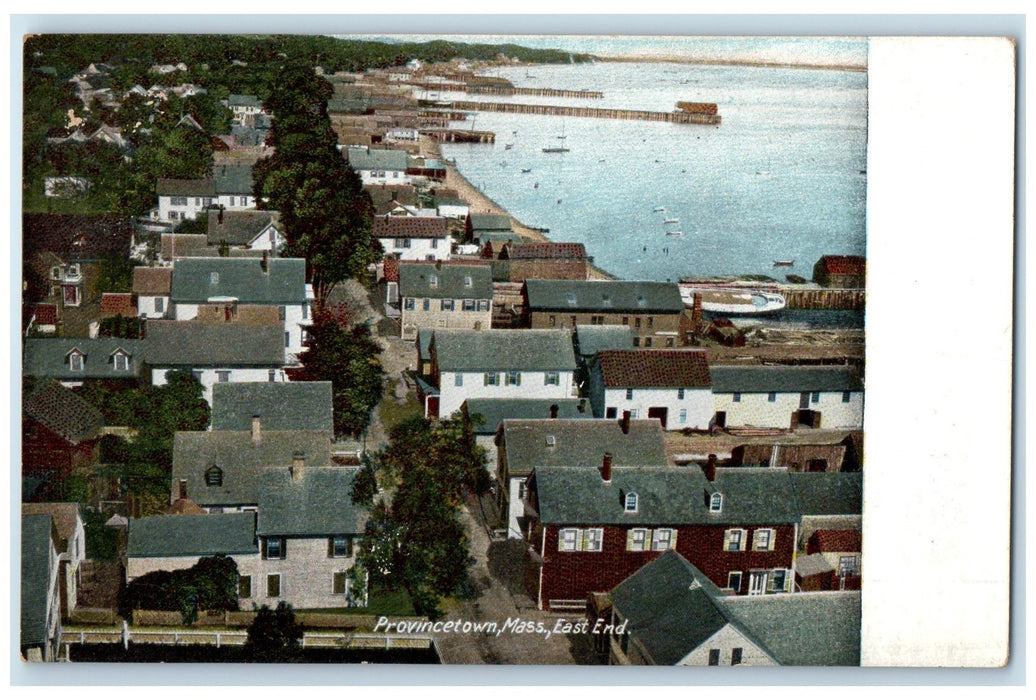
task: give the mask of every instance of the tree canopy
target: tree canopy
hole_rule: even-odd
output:
[[[159,570],[140,576],[129,583],[120,601],[120,613],[127,617],[136,609],[178,611],[182,613],[184,623],[190,624],[197,620],[199,610],[238,610],[237,590],[239,575],[236,561],[224,555],[202,557],[193,567],[172,571]]]
[[[292,606],[284,601],[280,601],[274,610],[265,604],[257,610],[256,616],[248,628],[244,650],[246,659],[253,662],[280,663],[298,660],[303,629],[296,621]]]

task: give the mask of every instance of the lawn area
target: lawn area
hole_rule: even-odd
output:
[[[409,596],[404,590],[387,590],[375,589],[370,592],[368,600],[368,606],[364,607],[333,608],[319,609],[299,609],[295,612],[327,613],[352,615],[414,616],[415,612]]]
[[[381,422],[387,432],[394,426],[409,418],[416,417],[422,417],[424,412],[422,404],[417,399],[416,392],[412,390],[407,392],[405,403],[400,404],[395,397],[395,390],[399,380],[390,379],[384,395],[379,406],[379,414]]]

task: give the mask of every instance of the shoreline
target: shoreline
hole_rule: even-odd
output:
[[[849,64],[830,64],[786,63],[777,61],[724,59],[710,59],[679,56],[653,55],[655,56],[595,56],[595,59],[603,63],[607,62],[628,63],[672,63],[689,65],[734,66],[819,70],[829,70],[866,73],[868,69],[867,65]]]

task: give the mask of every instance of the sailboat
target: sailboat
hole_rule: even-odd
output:
[[[563,147],[546,147],[542,149],[542,153],[562,153],[569,152],[570,149]],[[562,123],[562,134],[556,137],[556,138],[563,141],[566,137],[564,134],[564,123]]]

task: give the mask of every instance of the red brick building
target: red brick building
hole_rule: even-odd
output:
[[[23,404],[22,437],[22,474],[35,476],[52,473],[64,476],[76,468],[90,465],[96,460],[103,417],[99,410],[70,390],[53,381],[47,380],[25,397]]]

